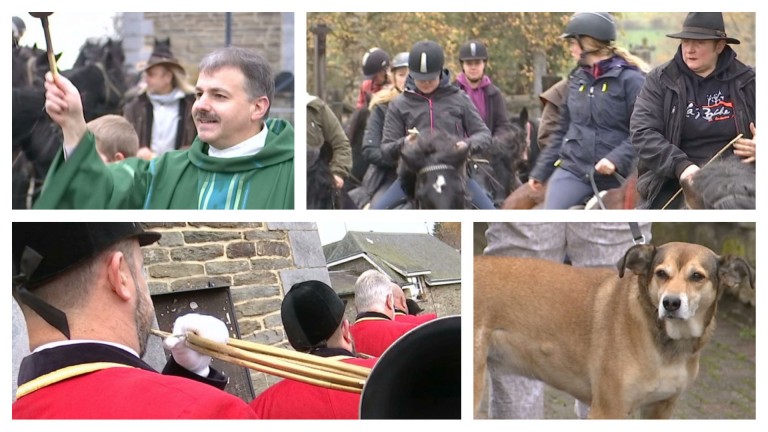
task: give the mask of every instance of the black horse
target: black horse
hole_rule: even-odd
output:
[[[351,189],[362,184],[363,179],[369,164],[363,155],[362,150],[363,138],[365,133],[367,121],[370,113],[366,107],[354,111],[345,125],[344,130],[349,140],[352,153],[352,168],[345,187],[347,189]]]
[[[340,190],[335,187],[335,183],[333,175],[331,171],[330,164],[333,157],[333,147],[329,143],[325,143],[319,149],[307,147],[307,157],[306,198],[307,209],[356,209],[358,208],[344,189]]]
[[[490,193],[492,200],[497,208],[501,205],[506,197],[522,183],[518,177],[519,164],[525,160],[524,154],[526,150],[527,132],[523,124],[513,124],[510,131],[493,137],[491,145],[485,151],[470,158],[469,163],[469,176],[475,180],[485,190]],[[527,117],[522,121],[527,123]]]
[[[510,117],[512,124],[518,125],[524,130],[525,136],[525,148],[521,158],[518,162],[516,169],[517,175],[522,183],[528,182],[528,175],[530,171],[535,165],[537,159],[541,149],[538,144],[538,139],[539,119],[530,119],[527,109],[523,107],[519,115]]]
[[[401,153],[401,159],[398,171],[402,186],[410,201],[409,207],[423,209],[455,209],[472,208],[467,192],[465,175],[467,158],[469,153],[469,146],[457,138],[438,131],[433,134],[420,136],[414,143],[406,143]]]
[[[40,53],[33,46],[26,62],[25,78],[29,85],[13,86],[13,114],[12,125],[13,143],[12,188],[13,208],[28,208],[38,195],[49,168],[63,140],[60,128],[52,122],[44,110],[45,99],[41,76],[48,70],[47,59],[41,64],[39,59]],[[78,89],[81,95],[85,120],[89,121],[106,114],[122,114],[123,94],[125,90],[120,56],[115,52],[123,49],[110,43],[109,48],[102,51],[102,58],[60,73],[69,79]],[[20,50],[13,55],[26,55]],[[22,62],[13,62],[15,67]]]

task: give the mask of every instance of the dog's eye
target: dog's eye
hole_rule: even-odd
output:
[[[656,270],[655,274],[657,278],[665,280],[668,279],[668,275],[666,272],[666,271],[659,269],[660,270]]]
[[[697,282],[701,281],[705,279],[705,276],[702,274],[698,272],[695,272],[691,275],[690,279],[693,281]]]

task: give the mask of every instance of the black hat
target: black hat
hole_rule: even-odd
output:
[[[69,333],[66,318],[62,312],[42,301],[29,291],[87,259],[95,256],[117,242],[132,237],[137,237],[141,247],[155,242],[161,237],[161,233],[144,231],[139,223],[94,223],[22,222],[14,222],[12,226],[13,289],[15,298],[21,303],[26,304],[52,325],[69,337]]]
[[[379,72],[387,69],[390,64],[390,57],[385,51],[379,48],[372,48],[364,54],[362,61],[362,68],[364,76],[369,79],[371,78]]]
[[[469,60],[481,60],[488,61],[488,52],[486,46],[480,42],[472,40],[466,43],[460,47],[459,52],[459,60],[463,62]]]
[[[313,348],[324,344],[331,335],[338,329],[344,314],[345,304],[334,290],[325,283],[315,280],[311,280],[294,284],[285,296],[281,308],[281,317],[286,335],[292,347],[296,350],[302,352],[308,352]]]
[[[407,306],[408,310],[408,314],[413,315],[417,315],[422,312],[423,312],[424,309],[420,307],[416,301],[410,298],[409,297],[406,301]]]
[[[667,35],[667,37],[679,39],[710,40],[724,40],[729,44],[741,44],[738,39],[728,37],[726,36],[723,16],[721,12],[690,12],[687,16],[683,24],[682,32]]]
[[[435,79],[440,75],[444,65],[444,53],[441,47],[434,41],[425,40],[417,42],[414,44],[409,54],[409,74],[416,80],[427,81]]]

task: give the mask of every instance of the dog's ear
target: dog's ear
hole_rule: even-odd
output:
[[[648,244],[640,244],[630,248],[617,264],[620,278],[624,276],[624,271],[626,268],[630,269],[633,273],[638,275],[647,273],[649,270],[655,254],[656,250],[655,246]]]
[[[742,258],[729,255],[719,258],[718,275],[721,284],[728,288],[733,288],[739,285],[744,279],[748,280],[751,288],[755,290],[755,279],[754,272],[750,265]]]

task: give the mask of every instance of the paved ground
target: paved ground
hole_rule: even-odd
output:
[[[705,348],[701,358],[699,375],[693,386],[684,393],[673,414],[673,418],[684,419],[755,419],[756,414],[755,401],[756,397],[755,384],[756,347],[755,342],[755,307],[746,306],[731,296],[725,296],[721,301],[718,312],[717,327],[714,337]],[[546,390],[545,417],[553,419],[575,419],[573,398],[567,394],[551,388]],[[484,412],[479,418],[485,418]]]

